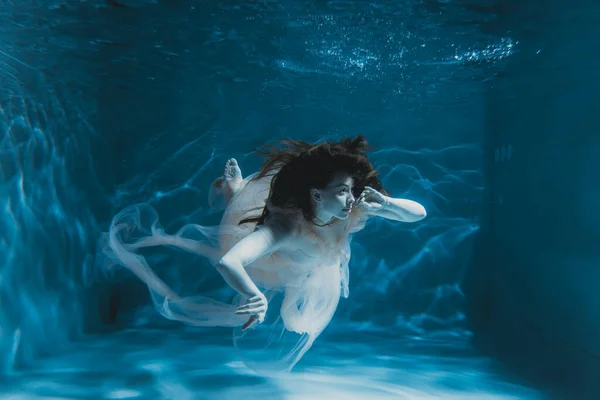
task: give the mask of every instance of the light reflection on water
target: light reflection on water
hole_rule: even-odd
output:
[[[89,338],[61,355],[39,361],[30,370],[12,375],[11,384],[1,389],[3,399],[102,399],[321,399],[543,399],[542,394],[507,376],[494,361],[476,355],[462,339],[457,341],[409,340],[378,334],[345,334],[338,327],[323,339],[318,341],[292,373],[264,377],[246,368],[231,344],[230,331],[225,329],[208,331],[151,329],[135,329]]]

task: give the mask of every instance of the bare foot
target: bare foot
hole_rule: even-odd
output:
[[[226,162],[223,175],[213,181],[209,190],[209,199],[208,197],[209,206],[213,209],[224,209],[235,194],[241,188],[243,181],[243,176],[236,159],[232,158]]]
[[[235,194],[239,188],[243,179],[241,170],[235,158],[230,158],[226,163],[224,171],[223,177],[227,183],[230,187],[233,193]]]

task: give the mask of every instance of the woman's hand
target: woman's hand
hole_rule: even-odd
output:
[[[366,209],[369,212],[377,212],[385,208],[388,204],[387,197],[376,190],[369,186],[365,186],[365,188],[358,198],[355,200],[354,207]]]
[[[238,308],[235,313],[238,315],[250,315],[249,320],[242,326],[242,330],[245,330],[253,326],[258,323],[262,323],[264,321],[268,307],[268,302],[265,296],[261,292],[255,296],[248,299],[246,303]]]

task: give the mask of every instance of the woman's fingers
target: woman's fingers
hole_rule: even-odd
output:
[[[251,308],[246,308],[242,309],[238,308],[235,312],[237,315],[241,315],[254,314],[265,312],[267,308],[266,307],[265,305],[261,305]]]
[[[247,299],[246,303],[237,308],[235,312],[236,315],[249,315],[250,317],[244,324],[241,330],[245,330],[263,321],[265,317],[268,306],[268,302],[264,295],[260,294]]]
[[[357,205],[364,202],[366,195],[367,194],[363,191],[359,196],[357,200],[355,202]]]
[[[238,311],[247,310],[256,308],[264,304],[256,303],[258,304],[248,304],[241,306],[237,308]]]
[[[259,303],[263,303],[266,301],[262,298],[258,297],[257,298],[253,298],[248,300],[244,305],[243,305],[239,307],[244,307],[248,305],[259,304]]]
[[[379,199],[382,198],[382,194],[378,191],[369,186],[366,186],[366,191],[367,189],[369,194],[374,196]]]
[[[369,196],[372,193],[372,189],[371,191],[370,187],[365,187],[362,192],[359,198],[362,198],[364,201],[368,195]]]
[[[261,313],[265,313],[267,309],[267,304],[266,299],[262,296],[255,296],[249,299],[248,299],[247,303],[241,306],[236,309],[235,313],[239,315],[249,315]]]
[[[243,305],[238,308],[238,309],[242,309],[246,308],[259,304],[266,304],[266,300],[263,298],[259,296],[258,296],[251,298]]]
[[[261,307],[266,307],[266,302],[254,302],[256,303],[251,303],[243,305],[237,308],[237,310],[242,310],[253,309]]]

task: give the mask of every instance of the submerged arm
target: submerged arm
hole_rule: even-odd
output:
[[[387,219],[405,222],[416,222],[425,218],[427,214],[425,208],[419,203],[411,200],[400,198],[394,198],[386,196],[385,197],[386,202],[380,210],[375,212],[376,217],[377,216],[383,217]]]
[[[249,298],[255,297],[261,293],[248,274],[245,269],[246,266],[263,256],[272,253],[278,249],[283,241],[284,235],[279,231],[271,228],[267,226],[263,226],[240,241],[225,254],[217,264],[216,268],[230,286],[244,297]]]
[[[384,195],[371,187],[367,186],[356,201],[356,207],[364,209],[368,215],[382,217],[387,219],[405,222],[415,222],[424,219],[427,214],[425,208],[420,204],[414,201],[406,199],[389,197]]]
[[[268,303],[266,298],[250,277],[245,268],[249,264],[261,257],[271,253],[280,248],[287,236],[278,229],[274,229],[265,225],[252,233],[240,241],[227,252],[217,264],[216,268],[223,277],[227,284],[247,299],[247,303],[241,306],[237,309],[236,314],[250,316],[247,322],[243,325],[242,331],[257,323],[263,322],[268,308]]]

